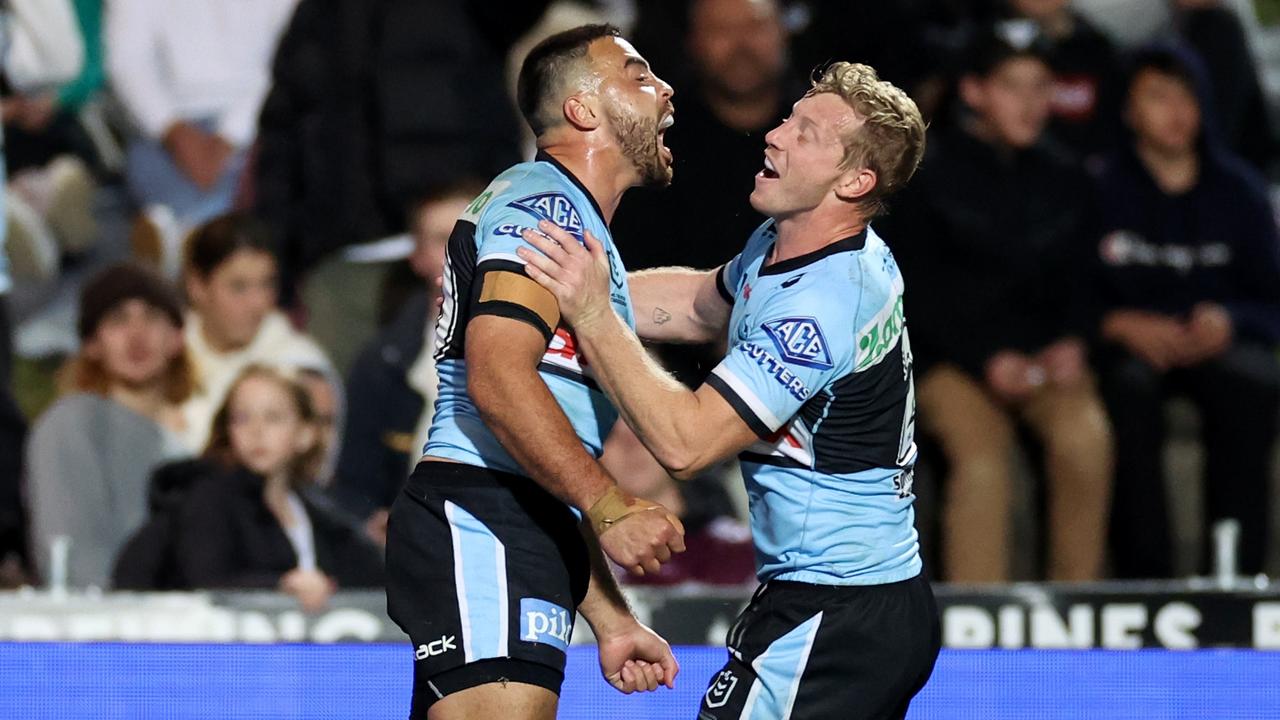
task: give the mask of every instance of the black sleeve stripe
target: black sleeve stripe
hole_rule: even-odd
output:
[[[705,382],[718,392],[733,408],[757,436],[763,439],[768,437],[774,433],[765,423],[761,421],[744,401],[718,376],[713,373],[707,377]]]
[[[724,276],[727,269],[727,264],[717,269],[715,277],[716,281],[716,288],[723,299],[730,305],[734,305],[734,296],[725,283]]]
[[[548,345],[554,335],[554,328],[548,326],[541,316],[532,310],[516,303],[494,300],[483,302],[479,300],[483,284],[483,278],[486,273],[504,271],[516,273],[527,277],[526,267],[522,263],[501,259],[489,259],[480,262],[476,268],[472,289],[472,303],[471,318],[481,315],[495,315],[525,322],[539,331],[544,336],[544,340]]]
[[[480,262],[476,267],[477,275],[491,271],[508,271],[527,276],[526,266],[521,263],[509,260],[501,259],[487,259]]]
[[[554,330],[547,325],[537,313],[519,304],[498,300],[492,300],[476,304],[472,314],[472,319],[481,315],[493,315],[525,322],[541,332],[545,343],[549,344],[554,334]]]

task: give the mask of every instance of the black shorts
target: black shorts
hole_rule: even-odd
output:
[[[388,615],[412,638],[415,661],[411,718],[425,718],[430,705],[448,694],[489,682],[508,681],[539,685],[558,693],[563,679],[567,648],[577,607],[586,595],[590,575],[588,553],[573,512],[530,479],[467,465],[428,461],[419,464],[391,508],[386,551]]]
[[[783,720],[904,718],[910,701],[928,680],[940,649],[940,626],[936,605],[929,584],[922,575],[909,580],[874,586],[825,586],[783,581],[770,581],[758,591],[728,634],[729,661],[711,680],[698,715],[699,720]]]

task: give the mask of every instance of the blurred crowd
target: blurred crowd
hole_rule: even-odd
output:
[[[874,225],[902,265],[916,374],[921,539],[934,578],[956,582],[1166,577],[1209,570],[1208,552],[1183,560],[1181,535],[1207,540],[1222,520],[1236,522],[1240,573],[1264,572],[1272,549],[1280,414],[1280,251],[1273,189],[1280,178],[1275,116],[1279,103],[1280,7],[1246,0],[906,0],[902,2],[774,0],[531,1],[512,5],[448,0],[8,0],[0,1],[4,179],[0,269],[0,587],[28,583],[124,589],[277,588],[315,609],[340,587],[379,587],[387,510],[421,452],[435,396],[433,348],[439,277],[452,224],[496,173],[532,154],[510,97],[512,67],[539,37],[585,22],[615,21],[675,89],[676,124],[665,137],[676,158],[672,187],[631,191],[612,227],[629,269],[674,265],[710,268],[730,260],[759,221],[747,200],[768,131],[786,118],[815,68],[835,59],[868,63],[914,97],[930,122],[927,155],[914,179]],[[733,463],[690,482],[675,483],[623,426],[610,436],[603,461],[622,486],[681,513],[690,549],[645,583],[752,584],[755,568]],[[652,348],[680,381],[700,385],[723,347]],[[1190,443],[1201,462],[1170,462],[1172,446]],[[1180,528],[1175,507],[1196,505],[1197,528]]]

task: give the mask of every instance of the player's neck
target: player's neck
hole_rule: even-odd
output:
[[[866,228],[867,222],[860,214],[852,213],[846,208],[831,208],[821,207],[775,220],[778,233],[773,252],[768,261],[769,265],[805,255],[842,240],[859,234]]]
[[[615,147],[598,147],[583,142],[550,142],[539,145],[539,150],[550,155],[576,177],[592,196],[601,211],[606,224],[610,224],[625,191],[635,184],[635,173],[632,163],[621,155]]]

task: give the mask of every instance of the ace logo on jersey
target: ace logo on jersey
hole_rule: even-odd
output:
[[[820,370],[830,370],[833,366],[825,339],[816,320],[808,317],[801,318],[785,318],[764,323],[763,328],[772,340],[784,361],[793,364]]]
[[[522,210],[539,219],[545,219],[566,230],[580,242],[584,242],[583,223],[578,211],[564,194],[557,192],[547,192],[532,195],[510,202],[508,206]]]

